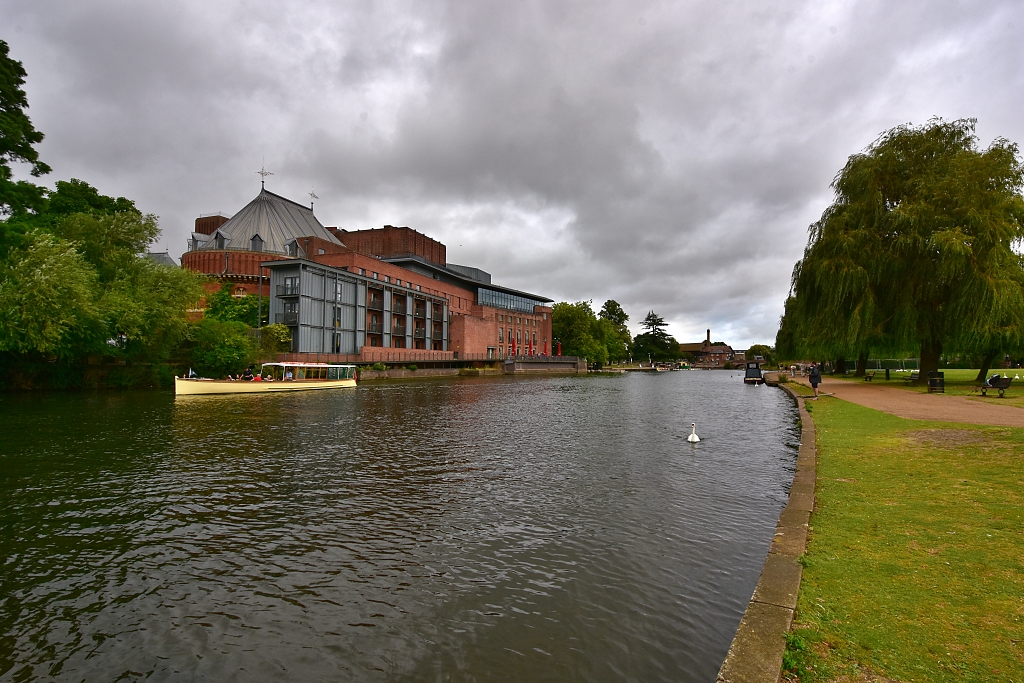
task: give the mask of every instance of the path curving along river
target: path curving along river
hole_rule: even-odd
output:
[[[792,479],[799,433],[793,401],[776,389],[744,386],[736,372],[691,372],[558,378],[491,378],[370,383],[353,390],[304,394],[178,398],[162,392],[1,395],[0,403],[0,681],[54,680],[421,681],[713,681],[755,585]],[[694,421],[702,442],[685,442]]]

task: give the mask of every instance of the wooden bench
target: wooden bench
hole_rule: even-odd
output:
[[[1013,378],[994,376],[983,383],[974,387],[972,393],[980,390],[981,396],[986,396],[989,389],[996,389],[1000,398],[1004,398],[1004,393],[1009,387],[1013,380]]]
[[[907,384],[915,383],[919,380],[920,374],[919,372],[912,372],[909,376],[904,378],[904,383]]]
[[[876,371],[865,372],[864,379],[866,381],[872,381],[876,373]]]

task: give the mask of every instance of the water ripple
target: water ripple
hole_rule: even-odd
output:
[[[728,373],[681,372],[639,376],[407,382],[318,394],[173,399],[161,393],[0,396],[0,427],[7,436],[0,454],[0,634],[0,681],[62,680],[712,681],[755,583],[791,480],[799,437],[794,408],[780,391],[744,386]],[[685,442],[691,421],[698,423],[701,444]]]

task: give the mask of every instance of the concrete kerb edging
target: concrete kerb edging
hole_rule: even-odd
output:
[[[792,625],[803,568],[798,560],[806,548],[810,515],[813,510],[816,469],[815,426],[800,397],[789,387],[778,385],[797,401],[801,425],[801,435],[796,470],[787,506],[780,515],[775,534],[758,582],[717,678],[718,683],[777,683],[781,677],[782,658],[785,648],[785,636]]]

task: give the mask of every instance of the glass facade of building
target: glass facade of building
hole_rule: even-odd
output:
[[[477,289],[477,303],[481,305],[529,313],[534,313],[534,306],[544,306],[551,305],[547,302],[482,287]]]

